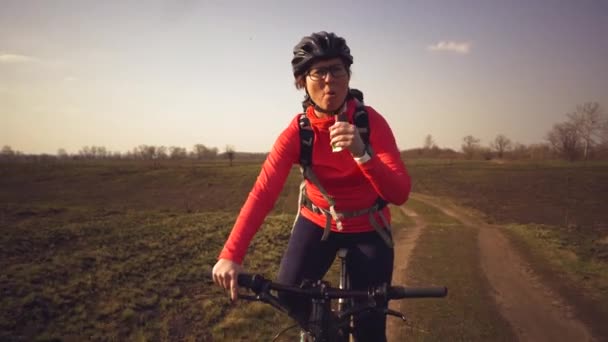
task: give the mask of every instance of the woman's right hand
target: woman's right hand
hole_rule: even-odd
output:
[[[233,261],[226,259],[219,259],[213,268],[212,272],[213,278],[215,283],[228,291],[229,288],[232,302],[238,300],[238,275],[241,270],[241,266]]]

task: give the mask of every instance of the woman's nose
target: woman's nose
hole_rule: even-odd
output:
[[[335,79],[335,77],[332,72],[328,70],[326,74],[324,75],[322,79],[326,82],[328,82]]]

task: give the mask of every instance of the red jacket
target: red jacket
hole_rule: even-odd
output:
[[[373,205],[379,195],[392,204],[401,205],[407,200],[411,189],[410,177],[402,160],[391,129],[385,119],[371,107],[366,106],[368,114],[370,131],[370,144],[374,152],[371,160],[362,164],[356,163],[348,150],[344,149],[340,152],[332,152],[329,137],[329,127],[335,123],[335,116],[320,118],[316,117],[313,107],[309,107],[306,113],[314,132],[314,143],[312,157],[312,170],[328,193],[335,199],[337,211],[352,211],[364,209]],[[241,263],[253,237],[274,205],[294,164],[299,164],[300,142],[298,116],[295,116],[286,129],[280,134],[263,165],[260,173],[242,208],[229,237],[219,257]],[[352,233],[374,231],[367,214],[356,217],[342,219],[343,233]],[[306,190],[309,198],[315,205],[328,209],[329,205],[315,185],[307,181]],[[321,227],[325,227],[326,217],[322,214],[316,214],[304,206],[301,210],[301,215],[311,220]],[[347,105],[346,114],[352,124],[356,104],[352,99]],[[385,207],[383,213],[390,223],[389,208]],[[335,223],[332,219],[332,231],[337,231]]]

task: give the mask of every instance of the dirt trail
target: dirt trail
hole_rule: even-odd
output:
[[[514,250],[509,241],[497,227],[489,225],[469,214],[464,210],[452,204],[444,205],[432,197],[416,194],[411,197],[437,208],[466,225],[479,228],[479,245],[481,257],[481,265],[494,291],[493,295],[502,313],[514,328],[520,341],[593,341],[589,329],[573,316],[572,311],[558,295],[542,284],[519,254]],[[415,217],[417,226],[424,225],[420,217]],[[405,249],[411,252],[412,246],[406,243]],[[400,244],[397,250],[404,248]]]
[[[426,225],[422,218],[409,208],[401,207],[402,211],[414,221],[416,225],[397,231],[394,236],[395,250],[395,261],[393,275],[393,283],[398,284],[405,284],[408,261],[418,238],[421,234]],[[402,334],[401,329],[405,329],[406,325],[401,321],[394,317],[387,317],[387,337],[388,341],[397,341],[397,337]],[[388,307],[399,312],[399,301],[390,301]]]

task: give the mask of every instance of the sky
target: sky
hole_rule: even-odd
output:
[[[438,146],[459,150],[464,136],[474,135],[486,146],[500,133],[521,144],[543,143],[547,132],[583,102],[596,101],[608,112],[608,0],[412,1],[251,1],[221,0],[126,1],[0,0],[0,144],[25,153],[55,153],[61,148],[76,154],[83,146],[103,146],[110,151],[127,152],[140,145],[192,147],[196,143],[223,150],[227,144],[242,152],[268,152],[279,134],[300,110],[303,92],[295,89],[290,62],[293,48],[303,36],[323,30],[345,37],[354,57],[350,86],[364,91],[365,101],[388,120],[401,150],[420,147],[429,133]]]

